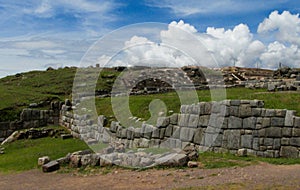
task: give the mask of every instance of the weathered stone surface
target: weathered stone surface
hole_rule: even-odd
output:
[[[256,127],[256,117],[251,117],[243,119],[243,128],[246,129],[255,129]]]
[[[42,166],[43,173],[44,172],[52,172],[58,170],[60,167],[59,163],[56,161],[52,161]]]
[[[221,147],[222,145],[222,139],[223,139],[221,134],[215,133],[214,134],[206,133],[204,139],[204,145],[207,147]]]
[[[294,117],[294,127],[299,128],[300,128],[300,117]]]
[[[168,125],[165,131],[165,136],[168,137],[172,136],[173,132],[173,125],[169,125],[169,127]]]
[[[293,128],[292,132],[292,136],[295,137],[300,137],[300,128]]]
[[[231,116],[230,118],[229,116],[228,124],[228,128],[231,129],[241,129],[242,127],[242,119],[237,117]]]
[[[177,126],[173,126],[173,133],[172,138],[174,138],[179,139],[180,137],[180,133],[181,127]]]
[[[265,112],[265,117],[275,117],[276,113],[276,110],[272,109],[266,109]]]
[[[172,114],[170,117],[170,124],[175,125],[179,124],[178,123],[178,114],[174,113],[176,114]]]
[[[180,114],[179,117],[179,119],[178,123],[180,127],[187,127],[189,123],[189,116],[191,115],[187,114]]]
[[[252,135],[242,135],[241,138],[241,147],[246,148],[252,149],[253,137]]]
[[[294,119],[295,111],[289,110],[287,110],[285,118],[284,126],[287,126],[292,127],[294,124]]]
[[[274,140],[273,138],[265,138],[264,141],[264,145],[267,146],[273,146]]]
[[[230,103],[231,106],[239,106],[241,103],[241,101],[239,100],[231,100]]]
[[[282,136],[285,137],[291,137],[292,135],[292,128],[284,127],[282,129]]]
[[[199,164],[198,162],[193,161],[189,161],[187,164],[188,167],[191,168],[197,168]]]
[[[199,129],[196,129],[193,141],[194,143],[200,145],[202,143],[203,135],[203,129],[201,128],[197,128]]]
[[[223,139],[224,147],[228,148],[229,149],[239,149],[240,146],[241,136],[240,130],[226,130],[225,132],[224,130],[224,135]]]
[[[290,145],[300,147],[300,137],[294,137],[296,138],[291,138],[290,141]]]
[[[198,126],[201,127],[207,127],[210,119],[210,116],[208,115],[204,115],[199,117],[199,121]]]
[[[299,154],[298,156],[299,153],[298,149],[296,147],[288,146],[282,146],[280,151],[280,155],[281,157],[292,158],[298,158]]]
[[[167,127],[170,123],[170,118],[168,117],[158,117],[156,126],[159,128],[160,128],[163,127],[161,128]]]
[[[239,156],[247,156],[247,149],[243,148],[242,149],[238,149],[237,154]]]
[[[239,115],[241,118],[250,117],[252,114],[252,107],[251,109],[250,105],[241,105],[239,108]]]
[[[180,140],[187,142],[192,142],[194,137],[195,131],[195,129],[190,128],[182,127],[180,131]]]
[[[268,127],[270,128],[266,128],[266,134],[265,136],[267,137],[280,138],[282,134],[281,132],[281,128],[279,127]]]
[[[271,120],[271,126],[278,127],[282,127],[284,124],[284,118],[276,117],[272,117]]]
[[[252,108],[252,116],[258,117],[261,116],[262,110],[262,108]]]
[[[238,117],[239,115],[239,106],[232,106],[229,108],[230,116],[234,116]]]
[[[81,159],[82,155],[80,155],[72,154],[70,157],[70,167],[77,168],[81,166]]]
[[[192,114],[189,116],[188,127],[194,128],[197,128],[199,120],[199,115]]]
[[[50,159],[49,156],[46,156],[38,158],[38,166],[41,166],[48,163],[49,161],[50,163]]]

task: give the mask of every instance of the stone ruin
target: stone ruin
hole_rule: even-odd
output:
[[[117,142],[122,143],[127,148],[144,148],[155,147],[162,148],[181,149],[190,144],[194,145],[201,151],[229,152],[235,154],[242,151],[246,155],[277,158],[279,157],[300,158],[300,117],[295,115],[295,111],[280,109],[265,109],[263,101],[257,100],[226,100],[219,102],[203,102],[193,105],[185,105],[181,106],[181,112],[167,117],[159,117],[156,125],[151,125],[144,123],[139,128],[129,127],[125,127],[117,122],[111,122],[110,128],[103,127],[105,116],[99,116],[98,120],[93,120],[89,115],[74,115],[69,111],[71,106],[62,106],[60,124],[69,128],[74,136],[86,141],[88,144]]]

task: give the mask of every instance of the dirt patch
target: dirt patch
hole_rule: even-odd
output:
[[[274,165],[263,163],[258,164],[245,167],[239,167],[216,169],[153,169],[142,171],[136,171],[114,168],[106,174],[102,172],[88,176],[77,176],[72,173],[63,174],[59,173],[53,173],[45,174],[38,170],[33,170],[17,174],[0,175],[0,189],[37,189],[41,190],[56,189],[78,190],[87,189],[170,189],[194,187],[215,187],[215,189],[232,189],[230,188],[245,189],[300,189],[300,165],[290,165],[286,166],[280,165]]]

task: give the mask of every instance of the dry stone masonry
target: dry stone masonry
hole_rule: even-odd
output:
[[[0,122],[0,139],[2,139],[0,142],[11,135],[14,131],[25,129],[36,128],[43,127],[49,125],[58,125],[59,123],[60,111],[61,103],[57,101],[56,102],[52,102],[49,110],[45,110],[25,109],[23,110],[20,116],[20,120],[8,122]]]
[[[251,155],[263,157],[279,157],[300,158],[300,117],[295,116],[295,111],[280,109],[268,109],[264,108],[264,102],[259,100],[226,100],[219,102],[202,102],[192,105],[185,105],[181,106],[180,113],[165,117],[159,117],[155,126],[144,123],[140,128],[136,128],[132,127],[126,128],[117,122],[111,122],[109,129],[104,126],[105,120],[105,116],[99,116],[97,121],[91,119],[89,115],[73,115],[71,111],[71,105],[64,105],[61,111],[61,117],[60,121],[61,125],[71,128],[73,136],[80,138],[91,144],[99,142],[109,143],[112,142],[119,142],[124,144],[128,148],[147,148],[151,147],[172,148],[183,148],[190,144],[196,145],[199,150],[221,152],[230,152],[236,154]]]

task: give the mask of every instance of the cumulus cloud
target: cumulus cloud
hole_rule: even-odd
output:
[[[290,36],[282,29],[278,30],[276,36],[280,36],[280,41],[275,40],[268,44],[256,39],[254,35],[246,24],[240,24],[231,29],[208,27],[205,33],[198,32],[195,27],[181,20],[178,22],[174,21],[169,24],[167,30],[160,31],[160,43],[156,43],[145,37],[141,36],[134,36],[129,40],[124,43],[124,50],[121,55],[114,57],[113,65],[132,65],[144,63],[145,65],[145,60],[152,60],[147,62],[148,66],[173,66],[198,65],[212,67],[234,66],[247,67],[258,67],[273,69],[278,67],[279,62],[286,66],[295,67],[299,67],[300,59],[300,51],[296,39],[296,35],[292,32]],[[268,31],[278,27],[282,20],[292,17],[294,20],[285,25],[290,31],[297,22],[298,15],[293,15],[287,12],[280,15],[278,12],[273,12],[268,19],[264,20],[260,25],[258,29],[260,33]],[[275,14],[279,20],[277,24],[271,23]],[[216,60],[216,64],[212,59]]]
[[[263,33],[267,34],[274,33],[278,41],[285,43],[286,42],[293,44],[295,44],[300,45],[300,21],[299,14],[295,14],[295,15],[291,14],[289,11],[285,11],[281,14],[277,11],[275,11],[270,14],[268,18],[266,18],[263,22],[259,24],[257,32],[263,34]]]

